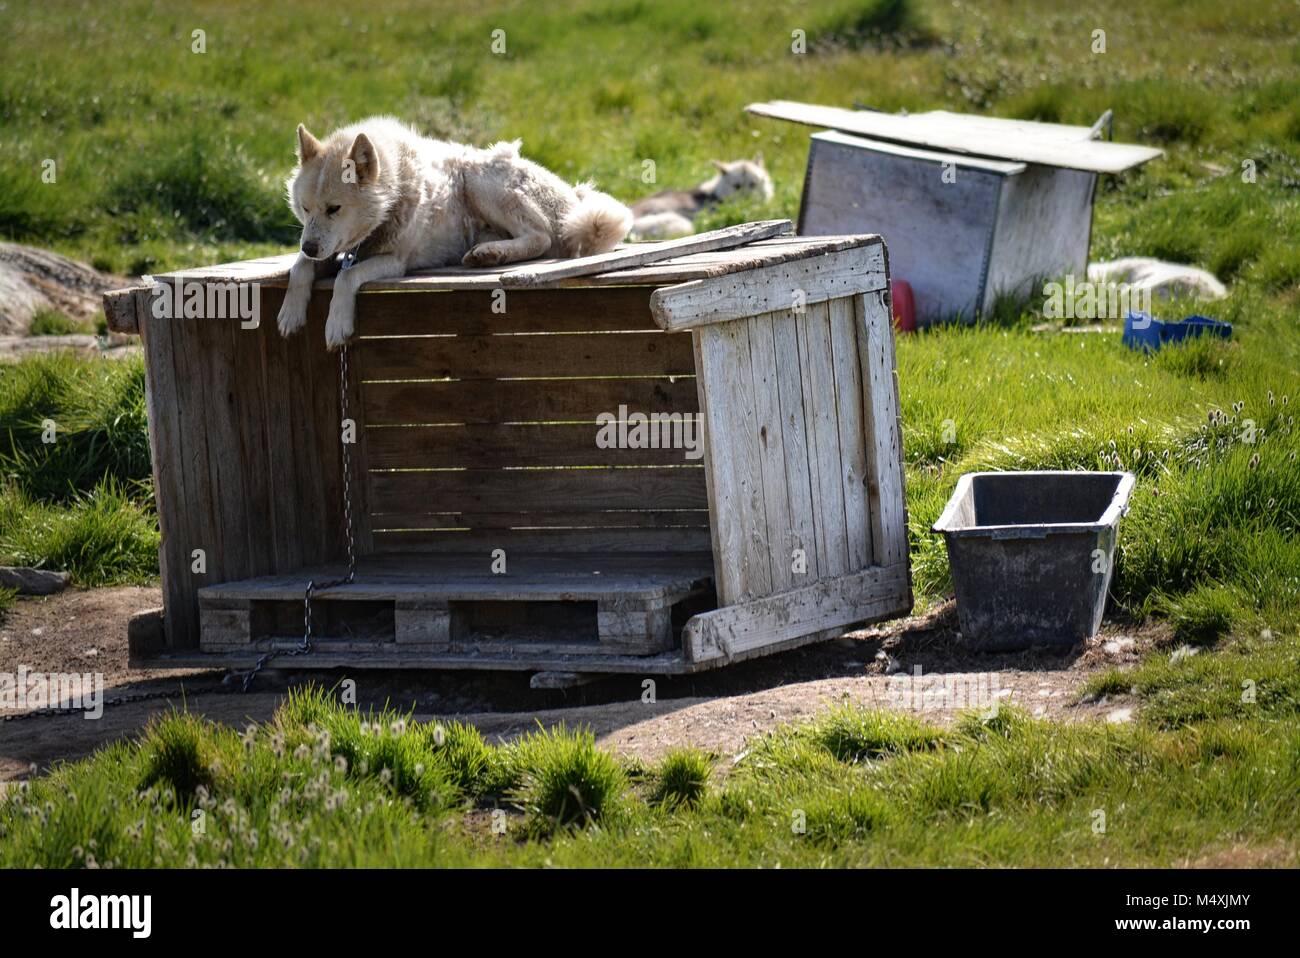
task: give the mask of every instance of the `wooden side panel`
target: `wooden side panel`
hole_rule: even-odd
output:
[[[747,321],[705,327],[697,331],[698,372],[707,396],[704,409],[709,487],[709,508],[714,531],[716,584],[720,603],[726,604],[761,594],[760,584],[770,585],[770,561],[766,553],[750,548],[759,544],[766,548],[767,525],[762,500],[762,482],[752,425],[746,423],[747,409],[752,417],[752,388]]]
[[[187,505],[193,501],[187,484],[180,428],[178,387],[172,355],[172,323],[147,321],[148,298],[142,293],[133,300],[145,355],[146,403],[154,483],[154,493],[161,534],[160,567],[164,606],[164,644],[173,649],[196,649],[198,642],[198,613],[194,590],[198,584],[191,581],[189,552],[192,536]]]
[[[799,323],[800,361],[807,429],[807,444],[809,460],[816,463],[812,470],[815,481],[813,488],[814,519],[818,531],[819,567],[822,575],[839,575],[848,570],[847,530],[845,525],[844,494],[841,473],[840,439],[836,413],[836,387],[831,349],[829,310],[827,304],[817,304],[807,308]]]
[[[798,321],[785,317],[772,319],[777,390],[782,422],[781,435],[789,527],[789,551],[785,557],[792,570],[792,585],[806,585],[820,577],[817,525],[813,508],[813,489],[816,484],[815,461],[808,456],[807,429],[799,355]],[[794,572],[797,548],[802,559],[803,574]]]
[[[778,381],[778,360],[771,314],[763,314],[748,321],[750,372],[752,379],[752,408],[757,437],[753,450],[759,462],[766,531],[765,551],[768,555],[771,575],[768,592],[787,591],[797,583],[792,560],[794,534],[787,480],[782,417]],[[743,379],[745,372],[742,368],[737,374]]]
[[[615,287],[596,293],[563,289],[518,291],[504,289],[390,292],[374,291],[369,283],[364,294],[357,302],[357,327],[360,336],[368,337],[427,335],[491,335],[513,333],[622,331],[653,331],[658,329],[647,309],[649,290],[633,287]],[[323,289],[315,295],[326,297],[329,291]]]
[[[477,336],[418,336],[365,339],[357,354],[358,371],[363,380],[409,380],[446,379],[469,380],[527,378],[559,379],[598,376],[687,376],[694,373],[689,338],[656,332],[608,332],[585,334],[512,334]]]
[[[872,563],[870,506],[868,499],[866,464],[867,427],[864,412],[863,391],[856,330],[856,310],[852,298],[842,298],[829,302],[829,327],[835,383],[836,415],[839,438],[840,466],[845,516],[845,533],[849,570],[860,569]]]
[[[296,570],[343,554],[337,370],[336,359],[323,348],[324,301],[313,304],[306,331],[283,341],[273,323],[283,291],[263,290],[260,326],[245,330],[236,319],[162,319],[152,316],[147,292],[137,299],[138,322],[145,347],[148,415],[162,546],[160,560],[165,608],[164,628],[168,650],[196,649],[199,644],[198,588],[215,583]],[[203,571],[195,573],[196,550],[202,550]]]
[[[902,437],[891,308],[886,292],[858,296],[855,304],[865,405],[864,412],[870,439],[867,449],[867,486],[872,529],[872,553],[877,565],[906,563],[908,555],[908,535],[902,452]]]

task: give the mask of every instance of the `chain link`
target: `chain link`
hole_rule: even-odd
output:
[[[252,669],[243,676],[242,690],[247,693],[256,675],[276,656],[297,656],[309,653],[313,646],[312,598],[315,591],[351,584],[355,579],[356,565],[351,485],[351,443],[345,440],[342,444],[343,497],[348,571],[343,577],[318,583],[313,579],[307,582],[304,597],[304,627],[302,640],[296,647],[286,650],[273,649],[261,655]],[[345,343],[339,350],[339,384],[341,417],[340,428],[344,427],[349,418],[348,389],[349,376],[348,365],[348,347]]]
[[[203,686],[184,686],[174,689],[147,692],[129,693],[103,702],[102,707],[106,709],[112,707],[136,702],[210,694],[229,694],[235,690],[231,687],[220,684]],[[2,717],[4,722],[16,721],[74,714],[87,712],[83,707],[53,707],[55,708],[34,709],[27,712],[6,714]]]

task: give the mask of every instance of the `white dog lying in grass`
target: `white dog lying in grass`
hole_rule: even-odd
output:
[[[450,265],[497,266],[543,256],[574,257],[610,251],[629,233],[633,215],[624,205],[587,184],[569,185],[551,172],[519,155],[519,141],[499,143],[487,149],[425,138],[392,117],[375,117],[336,131],[321,143],[300,124],[297,131],[299,164],[287,184],[289,203],[302,225],[301,253],[290,271],[287,293],[278,317],[279,331],[287,337],[304,325],[314,279],[334,270],[339,254],[356,253],[355,266],[337,275],[326,326],[326,342],[331,349],[341,346],[353,335],[356,290],[367,281],[399,277],[409,270]]]
[[[1125,284],[1138,291],[1150,290],[1153,297],[1163,299],[1189,297],[1207,301],[1225,298],[1228,290],[1211,272],[1189,265],[1172,263],[1145,257],[1129,257],[1112,261],[1091,263],[1086,270],[1089,282]]]
[[[771,200],[774,192],[772,179],[764,167],[761,156],[751,160],[724,161],[713,160],[717,173],[691,190],[664,190],[637,201],[632,205],[633,221],[632,238],[638,240],[658,240],[693,234],[695,216],[704,209],[736,196],[755,195],[764,202]]]

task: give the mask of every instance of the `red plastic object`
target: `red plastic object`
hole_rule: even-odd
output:
[[[890,284],[894,324],[899,331],[915,333],[916,329],[914,293],[909,283],[903,280],[891,280]]]

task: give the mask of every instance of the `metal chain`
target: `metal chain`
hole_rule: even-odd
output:
[[[272,658],[279,656],[296,656],[309,653],[313,646],[313,629],[312,606],[313,593],[318,589],[327,589],[350,584],[355,580],[356,565],[351,485],[351,442],[342,441],[343,500],[348,566],[347,574],[343,577],[318,583],[313,579],[307,582],[304,597],[304,630],[301,642],[294,649],[284,650],[273,649],[261,655],[254,666],[243,678],[242,691],[248,692],[254,678]],[[339,383],[341,418],[341,425],[347,422],[349,409],[348,400],[348,348],[345,343],[339,350]]]
[[[131,693],[102,702],[104,709],[136,702],[211,694],[229,694],[235,690],[231,687],[221,684],[203,686],[185,686],[175,689],[145,692]],[[86,712],[82,707],[58,707],[52,708],[36,709],[22,713],[11,713],[3,715],[3,721],[7,722],[66,715]]]

